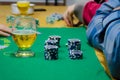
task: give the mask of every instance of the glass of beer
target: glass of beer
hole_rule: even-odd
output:
[[[36,30],[36,24],[35,19],[29,16],[21,16],[17,17],[14,21],[14,22],[12,26],[12,33],[13,35],[12,36],[14,41],[18,47],[18,50],[15,54],[16,57],[29,57],[34,56],[34,53],[35,52],[31,51],[31,47],[33,44],[35,40],[37,35]]]
[[[22,1],[17,1],[17,6],[19,10],[21,15],[27,15],[27,12],[30,5],[30,2],[25,0],[20,0]]]

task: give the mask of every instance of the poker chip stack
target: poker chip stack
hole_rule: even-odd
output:
[[[81,41],[78,39],[68,39],[68,45],[69,57],[72,59],[82,59],[83,55],[82,51],[81,50]]]
[[[49,36],[49,39],[52,40],[56,40],[57,41],[56,44],[59,48],[60,46],[60,41],[61,37],[57,35],[56,35]]]
[[[44,57],[45,55],[45,60],[54,60],[58,59],[58,47],[54,45],[47,45],[43,48],[45,48]]]
[[[60,45],[59,42],[60,44],[60,38],[62,37],[54,35],[53,36],[49,36],[48,40],[45,41],[45,48],[44,46],[45,50],[44,54],[45,60],[54,60],[58,59],[58,49]]]

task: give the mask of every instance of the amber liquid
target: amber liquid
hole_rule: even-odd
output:
[[[13,39],[19,48],[23,49],[27,49],[31,47],[34,42],[36,38],[36,33],[34,31],[28,30],[17,30],[19,31],[14,31],[13,34]]]
[[[18,1],[17,3],[18,9],[19,9],[21,14],[24,15],[26,15],[29,7],[29,3],[30,5],[29,1]]]

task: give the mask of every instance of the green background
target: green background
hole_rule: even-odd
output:
[[[11,41],[9,47],[0,51],[0,80],[110,80],[110,79],[105,72],[103,68],[99,62],[96,56],[94,49],[88,45],[86,37],[86,30],[84,27],[81,27],[77,28],[39,28],[38,31],[42,33],[39,35],[37,35],[37,38],[35,42],[32,47],[32,51],[36,52],[35,53],[35,57],[27,58],[17,58],[13,56],[11,56],[11,53],[17,51],[17,47],[13,42],[11,37],[6,38]],[[58,60],[45,60],[44,57],[44,44],[45,40],[47,40],[50,35],[57,35],[61,36],[60,46],[58,56],[59,54],[59,56]],[[72,39],[70,38],[77,38],[81,40],[81,46],[83,53],[83,59],[77,60],[72,60],[69,58],[68,49],[65,44],[66,44],[68,39]],[[1,38],[2,40],[2,37]]]

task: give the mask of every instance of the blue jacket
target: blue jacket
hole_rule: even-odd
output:
[[[116,8],[120,6],[120,0],[110,0],[107,2],[103,3],[99,9],[97,10],[96,14],[91,21],[88,26],[87,32],[85,33],[87,33],[87,37],[88,41],[92,46],[101,50],[102,50],[106,58],[108,65],[110,71],[112,76],[118,79],[120,79],[120,10],[113,10]]]

